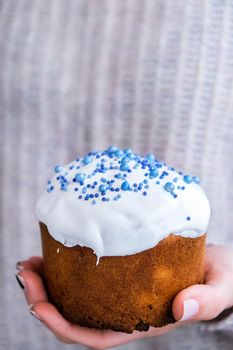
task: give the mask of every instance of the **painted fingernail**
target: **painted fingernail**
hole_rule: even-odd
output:
[[[34,310],[33,307],[35,306],[32,304],[30,304],[29,307],[28,311],[30,311],[28,312],[38,320],[42,322],[42,321],[38,315]]]
[[[199,309],[199,303],[194,299],[188,299],[183,302],[183,315],[180,321],[183,321],[191,319],[192,317],[196,315]]]
[[[18,283],[22,290],[25,290],[25,282],[23,278],[18,274],[15,275],[15,276]]]
[[[19,272],[24,270],[24,268],[22,264],[20,263],[22,262],[17,262],[16,265],[16,270]]]

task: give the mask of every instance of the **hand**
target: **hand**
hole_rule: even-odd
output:
[[[149,332],[142,332],[134,331],[133,334],[129,334],[105,330],[90,329],[73,324],[64,319],[54,306],[48,302],[48,298],[42,281],[43,261],[41,257],[33,257],[26,261],[17,264],[18,271],[17,278],[19,282],[24,289],[26,299],[30,307],[29,311],[36,317],[49,329],[53,332],[58,339],[65,343],[79,343],[95,349],[105,349],[133,341],[141,338],[161,335],[170,331],[187,323],[205,320],[210,320],[216,317],[224,310],[233,306],[233,249],[222,246],[208,246],[206,252],[205,275],[205,285],[195,285],[181,291],[175,298],[173,304],[173,313],[175,318],[178,322],[159,328],[150,327]]]

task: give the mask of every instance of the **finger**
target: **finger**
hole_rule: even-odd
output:
[[[233,304],[233,267],[230,263],[232,260],[232,249],[222,246],[210,246],[206,249],[205,272],[205,285],[194,285],[180,292],[175,298],[173,304],[173,312],[175,319],[180,320],[180,319],[185,320],[189,319],[194,320],[209,320],[215,318],[224,310],[231,307]]]
[[[96,330],[98,329],[91,329],[73,324],[64,319],[58,311],[53,305],[46,302],[39,302],[34,305],[33,308],[34,311],[38,316],[45,324],[58,338],[63,339],[67,342],[79,343],[92,348],[99,349],[103,349],[126,343],[127,342],[138,338],[142,335],[137,332],[133,334],[128,334],[119,332]]]
[[[43,265],[44,265],[42,257],[34,256],[28,259],[28,260],[17,262],[16,267],[17,271],[31,270],[35,272],[40,274],[43,273]]]
[[[48,301],[48,297],[46,291],[44,287],[43,281],[40,275],[39,276],[36,272],[29,270],[24,270],[26,271],[22,271],[16,275],[16,277],[19,283],[23,289],[25,294],[26,299],[28,304],[33,304],[42,301]]]
[[[232,288],[229,284],[229,279],[221,275],[216,274],[216,277],[210,274],[208,279],[205,285],[195,285],[188,288],[180,292],[175,298],[173,302],[173,313],[176,320],[208,320],[216,318],[222,311],[232,306],[233,303]]]

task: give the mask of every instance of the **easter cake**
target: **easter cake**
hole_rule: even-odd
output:
[[[183,289],[194,284],[203,283],[204,268],[205,239],[210,213],[209,201],[199,183],[199,177],[184,174],[158,160],[151,154],[143,156],[133,153],[129,148],[125,150],[112,146],[103,151],[91,152],[65,166],[58,165],[54,168],[55,176],[48,181],[47,188],[38,200],[37,209],[41,232],[45,280],[49,298],[66,319],[81,326],[109,329],[131,333],[135,330],[146,331],[150,326],[159,327],[175,321],[172,314],[172,302],[176,294]]]

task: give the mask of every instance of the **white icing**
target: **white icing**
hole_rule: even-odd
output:
[[[103,256],[123,256],[138,253],[153,247],[160,241],[172,233],[186,237],[198,237],[206,232],[210,215],[210,207],[209,202],[202,188],[197,183],[186,184],[183,180],[183,176],[174,171],[170,171],[164,164],[158,169],[160,175],[164,170],[170,173],[161,180],[159,176],[153,179],[147,177],[149,189],[143,189],[138,192],[120,190],[118,193],[107,191],[106,196],[112,200],[103,202],[101,197],[95,198],[96,204],[91,204],[92,200],[78,199],[83,187],[72,181],[77,173],[92,174],[100,160],[95,158],[89,165],[82,165],[82,158],[79,162],[75,161],[67,165],[62,173],[56,174],[52,181],[54,189],[50,194],[46,190],[38,201],[36,210],[40,221],[46,224],[51,235],[65,246],[70,247],[77,245],[89,247],[94,251],[98,259]],[[103,177],[109,180],[115,179],[114,186],[120,188],[123,181],[114,177],[120,170],[110,170],[105,173],[98,173],[90,179],[86,179],[84,185],[98,180],[98,184],[95,189],[88,189],[88,193],[100,193],[98,189]],[[141,168],[133,169],[134,161],[130,161],[132,172],[127,174],[127,181],[131,184],[142,182],[145,178],[146,170]],[[185,190],[174,190],[178,197],[175,198],[168,192],[163,187],[166,182],[172,182],[176,176],[178,181],[175,186],[185,186]],[[65,174],[70,183],[67,191],[61,191],[59,182],[55,179],[58,175]],[[111,159],[107,156],[103,156],[107,160],[104,164],[108,167],[111,162],[119,165],[117,160]],[[115,202],[112,198],[120,193],[122,197]],[[75,165],[75,169],[69,170],[70,165]],[[78,192],[74,191],[74,187],[79,187]],[[147,196],[142,195],[143,191],[147,191]],[[76,169],[77,164],[82,168]],[[192,218],[188,222],[187,217]],[[159,185],[155,181],[160,181]]]

